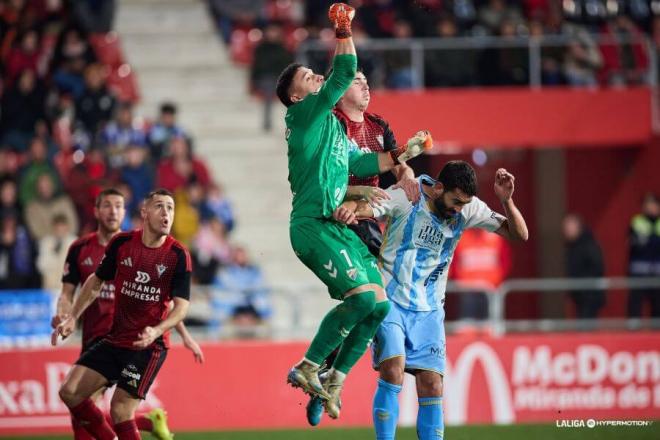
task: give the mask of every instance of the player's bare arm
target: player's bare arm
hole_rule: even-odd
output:
[[[188,331],[183,321],[178,322],[175,327],[175,328],[181,337],[183,342],[184,346],[192,352],[194,356],[195,362],[202,364],[205,360],[203,351],[199,345]]]
[[[71,314],[76,286],[70,283],[63,282],[62,289],[57,301],[56,312],[51,321],[51,327],[54,329]]]
[[[333,218],[340,223],[349,224],[356,224],[359,219],[375,218],[375,215],[372,206],[367,200],[347,200],[342,203],[335,211],[333,214]]]
[[[92,302],[99,296],[104,282],[94,274],[91,274],[84,283],[79,294],[75,299],[69,316],[56,327],[53,333],[51,340],[52,345],[56,345],[58,335],[64,339],[71,335],[75,329],[75,324],[77,320]]]
[[[364,199],[376,205],[380,205],[381,201],[391,199],[390,195],[384,190],[378,187],[357,185],[348,186],[344,201],[355,200],[359,200]]]
[[[419,200],[421,195],[419,185],[415,176],[413,169],[405,163],[400,163],[391,170],[397,181],[393,188],[401,188],[405,192],[406,196],[410,202],[415,203]]]
[[[496,172],[494,187],[495,193],[502,204],[506,218],[496,233],[512,241],[527,241],[529,236],[527,225],[521,213],[515,205],[512,198],[515,188],[515,177],[510,173],[501,167]]]
[[[183,320],[187,313],[189,305],[189,301],[179,297],[174,297],[173,300],[174,306],[166,318],[157,325],[152,327],[150,326],[145,327],[142,332],[138,335],[138,339],[132,344],[138,348],[145,348],[152,344],[155,340]]]

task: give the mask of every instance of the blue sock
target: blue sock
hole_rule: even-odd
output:
[[[419,405],[417,420],[417,432],[419,440],[439,440],[443,439],[444,431],[444,426],[442,406],[442,397],[427,397],[418,399]]]
[[[402,386],[392,384],[378,378],[378,384],[373,403],[373,419],[377,440],[393,440],[395,435],[399,411],[398,395],[401,390]]]

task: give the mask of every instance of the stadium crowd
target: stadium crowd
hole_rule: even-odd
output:
[[[176,103],[164,102],[153,120],[136,116],[132,108],[138,93],[126,85],[128,64],[108,62],[106,42],[117,40],[111,31],[115,2],[9,0],[0,2],[1,97],[0,132],[0,289],[47,288],[58,292],[67,249],[76,237],[95,229],[94,205],[96,196],[103,188],[116,187],[126,196],[126,215],[122,229],[140,228],[139,204],[147,193],[158,186],[175,193],[176,208],[173,235],[190,248],[194,259],[195,283],[215,286],[235,293],[229,304],[222,303],[228,314],[255,323],[270,314],[265,289],[255,290],[255,274],[260,275],[260,269],[250,262],[246,250],[232,242],[230,234],[236,223],[232,207],[221,185],[203,161],[194,152],[194,138],[177,121],[178,109]],[[240,294],[250,288],[249,294]]]
[[[411,50],[370,50],[369,41],[388,39],[473,37],[500,36],[506,42],[519,41],[519,45],[500,47],[479,44],[466,48],[425,48],[424,53],[424,87],[529,85],[529,51],[524,38],[558,37],[553,42],[543,43],[541,54],[541,82],[545,85],[595,86],[600,85],[624,86],[643,83],[648,80],[649,60],[642,37],[646,34],[655,42],[660,37],[660,3],[656,0],[570,0],[561,2],[556,0],[355,0],[350,2],[357,10],[354,34],[362,68],[368,76],[373,87],[408,88],[414,85]],[[327,26],[325,12],[331,1],[267,0],[209,0],[222,34],[237,61],[248,63],[252,60],[254,48],[269,40],[265,29],[269,23],[282,28],[281,46],[293,54],[303,42],[330,41],[331,31]],[[306,51],[307,61],[315,71],[326,71],[332,53],[329,49]],[[260,62],[258,50],[254,55],[254,67],[258,71],[268,64]],[[253,82],[253,91],[262,92],[258,81]]]

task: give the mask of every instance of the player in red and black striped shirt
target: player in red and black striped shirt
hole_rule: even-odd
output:
[[[104,255],[108,242],[116,235],[121,232],[120,227],[125,217],[124,196],[114,188],[108,188],[100,192],[96,199],[94,212],[98,225],[97,231],[88,234],[78,239],[69,247],[62,277],[62,290],[57,302],[57,313],[51,321],[54,329],[70,315],[76,288],[84,282],[95,271]],[[82,353],[108,334],[112,326],[114,309],[115,292],[113,283],[104,283],[99,295],[82,314]],[[158,407],[147,414],[136,415],[136,423],[139,430],[150,432],[159,440],[166,440],[171,438],[167,424],[166,413]],[[176,327],[181,336],[185,346],[193,352],[197,362],[203,362],[203,352],[181,321]],[[72,425],[74,433],[74,440],[92,440],[91,436],[77,420],[72,417]],[[95,401],[104,393],[104,388],[91,398]]]
[[[117,436],[120,440],[140,438],[134,418],[136,408],[145,396],[166,357],[169,344],[168,331],[184,319],[189,305],[191,268],[191,260],[188,251],[169,235],[174,217],[174,199],[167,190],[158,190],[148,194],[141,211],[144,226],[142,230],[116,234],[107,246],[104,258],[94,274],[85,281],[80,294],[75,300],[69,316],[57,326],[55,334],[66,338],[73,332],[76,320],[100,294],[104,284],[113,281],[116,296],[112,328],[106,337],[84,352],[70,372],[60,390],[60,396],[74,417],[83,423],[88,432],[97,439],[110,440]],[[114,432],[90,397],[112,383],[118,384],[111,403],[111,415],[114,422]]]

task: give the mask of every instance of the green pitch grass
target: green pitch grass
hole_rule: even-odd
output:
[[[445,432],[445,440],[466,440],[470,439],[487,440],[491,439],[522,440],[592,440],[655,440],[660,439],[660,422],[656,422],[652,425],[647,427],[597,427],[592,429],[588,428],[558,428],[554,425],[524,425],[449,427]],[[231,432],[176,433],[175,440],[204,440],[208,439],[231,440],[338,440],[366,440],[373,439],[374,435],[372,429],[310,429],[291,431],[253,431]],[[398,429],[397,440],[413,440],[417,439],[414,428]],[[69,440],[70,436],[15,437],[22,440]],[[150,438],[148,434],[145,439]]]

